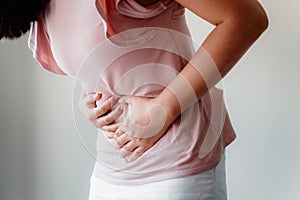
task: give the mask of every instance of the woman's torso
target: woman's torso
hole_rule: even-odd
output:
[[[61,69],[70,76],[78,78],[86,92],[103,92],[103,98],[97,103],[100,104],[110,96],[133,95],[155,97],[172,81],[192,56],[194,51],[188,28],[185,21],[184,8],[172,0],[163,0],[145,7],[133,0],[52,0],[45,16],[46,26],[54,58]],[[106,138],[104,133],[99,130],[97,141],[97,150],[98,154],[94,172],[97,177],[109,182],[119,184],[137,184],[183,176],[192,174],[209,169],[217,165],[222,153],[223,148],[233,140],[235,135],[227,115],[225,116],[223,134],[224,135],[214,141],[212,147],[205,156],[200,157],[199,152],[207,134],[211,134],[213,124],[209,120],[201,100],[183,113],[171,126],[166,134],[149,151],[136,161],[132,163],[125,162],[114,148],[113,141]],[[222,105],[223,100],[221,91],[214,89],[212,93]]]

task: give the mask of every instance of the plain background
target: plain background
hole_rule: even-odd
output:
[[[228,196],[230,200],[299,200],[300,174],[300,73],[299,52],[300,43],[299,34],[299,5],[296,0],[288,1],[265,1],[261,1],[269,15],[270,25],[268,29],[260,39],[252,46],[250,50],[224,79],[224,85],[226,101],[233,124],[239,137],[227,150],[227,168]],[[65,77],[54,75],[45,71],[32,59],[32,55],[27,46],[27,36],[17,41],[1,41],[0,48],[0,156],[0,200],[83,200],[88,198],[89,178],[93,168],[94,160],[82,143],[84,139],[92,150],[96,133],[91,125],[86,121],[84,138],[79,139],[73,117],[73,106],[76,113],[77,103],[72,106],[74,81],[69,77]],[[187,17],[194,38],[199,44],[212,28],[208,23],[188,12]]]

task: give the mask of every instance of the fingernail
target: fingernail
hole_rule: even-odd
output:
[[[106,136],[110,139],[113,139],[114,137],[114,136],[110,134],[111,135]]]
[[[125,154],[120,154],[120,155],[123,159],[125,156]]]
[[[97,99],[99,95],[100,94],[95,94],[94,97],[94,99]]]
[[[123,99],[125,98],[120,97],[122,98],[118,99],[118,103],[123,104],[127,102]]]

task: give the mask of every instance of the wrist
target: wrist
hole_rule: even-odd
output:
[[[169,90],[166,88],[160,95],[153,99],[154,103],[160,105],[163,109],[166,115],[166,122],[168,125],[172,123],[180,114],[181,113],[180,104],[175,94],[174,94]]]

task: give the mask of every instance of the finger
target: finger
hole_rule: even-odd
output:
[[[82,100],[86,95],[87,97],[87,94],[82,88],[81,92],[80,97]]]
[[[120,126],[116,131],[115,134],[115,138],[119,137],[125,133],[126,132],[122,130]]]
[[[113,122],[118,118],[123,111],[123,107],[122,106],[118,106],[117,108],[108,114],[104,116],[97,119],[97,122],[100,127],[111,124]]]
[[[114,139],[114,137],[115,133],[113,132],[109,132],[109,134],[107,136],[108,139]]]
[[[130,141],[130,138],[125,134],[122,135],[116,139],[115,140],[115,147],[118,149],[122,148],[126,143]]]
[[[121,150],[120,148],[120,156],[124,158],[125,157],[132,152],[137,148],[138,148],[138,143],[135,142],[135,141],[131,141],[126,144],[124,146]]]
[[[94,100],[97,101],[100,99],[101,99],[102,95],[102,93],[98,93],[94,95]]]
[[[104,102],[98,107],[96,107],[94,111],[96,116],[97,116],[97,118],[101,116],[111,110],[113,106],[117,103],[117,101],[114,97],[110,97],[109,99]]]
[[[132,162],[139,158],[145,151],[144,147],[139,147],[137,148],[136,148],[129,158],[127,160],[128,162]]]
[[[131,104],[131,100],[132,100],[131,96],[122,96],[118,101],[118,103],[125,104]]]
[[[83,105],[88,105],[90,107],[94,107],[92,108],[96,107],[96,101],[100,99],[102,96],[102,94],[100,93],[94,94],[96,93],[92,93],[88,94],[82,98],[81,99],[80,104]]]
[[[106,125],[101,127],[102,130],[110,132],[116,132],[118,130],[119,126],[119,124],[117,123],[112,124]]]

